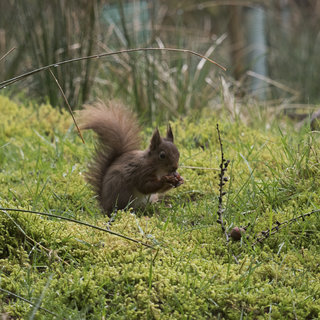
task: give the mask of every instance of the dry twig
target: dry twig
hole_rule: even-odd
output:
[[[264,240],[268,238],[272,235],[280,231],[286,225],[293,224],[291,223],[295,222],[300,219],[305,220],[305,217],[311,216],[312,214],[319,213],[320,211],[320,209],[316,209],[318,210],[314,210],[305,214],[300,215],[296,217],[282,222],[276,221],[275,223],[276,225],[270,229],[263,231],[260,232],[258,237],[257,237],[255,242],[251,245],[254,246],[258,243],[260,243],[264,241]]]
[[[15,298],[17,298],[35,307],[37,306],[36,304],[29,300],[25,298],[10,291],[6,290],[2,288],[0,288],[0,291]],[[39,309],[44,311],[56,317],[57,317],[57,315],[51,311],[47,309],[40,306],[38,306]]]
[[[188,166],[182,165],[178,167],[186,169],[199,170],[205,170],[220,171],[220,169],[216,168],[205,167],[193,166]]]
[[[74,62],[85,60],[94,59],[115,55],[125,53],[129,53],[141,51],[161,51],[180,52],[194,55],[206,60],[211,63],[217,66],[226,72],[226,68],[221,65],[213,60],[194,51],[186,49],[170,48],[135,48],[133,49],[128,49],[111,52],[104,53],[100,54],[77,58],[72,59],[55,63],[30,71],[18,76],[4,81],[0,83],[0,90],[10,85],[27,77],[42,71],[55,67]]]
[[[77,224],[82,225],[101,231],[108,233],[113,235],[139,244],[152,249],[156,249],[154,247],[150,245],[139,240],[134,239],[124,235],[117,233],[113,231],[109,230],[81,221],[61,216],[47,213],[30,210],[11,208],[4,208],[0,207],[0,211],[11,211],[27,213],[31,213],[44,216],[55,218],[72,222]]]
[[[41,249],[46,252],[46,253],[49,258],[53,256],[53,257],[58,259],[61,262],[67,265],[69,265],[69,263],[65,261],[61,258],[59,256],[54,250],[51,250],[42,245],[38,242],[32,238],[28,235],[26,233],[16,221],[4,210],[1,210],[5,213],[6,213],[9,218],[15,225],[23,234],[26,238],[34,244],[34,246],[38,246]]]
[[[1,61],[7,57],[10,53],[16,49],[14,46],[13,48],[12,48],[5,54],[0,58],[0,62]]]
[[[76,121],[71,107],[63,91],[63,90],[54,74],[51,69],[50,67],[49,69],[48,69],[50,73],[54,79],[65,101],[68,107],[68,108],[73,120],[78,132],[80,137],[81,137],[83,143],[85,144],[85,142],[82,135],[80,130]]]

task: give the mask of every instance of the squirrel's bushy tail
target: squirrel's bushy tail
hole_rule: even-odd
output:
[[[93,187],[100,198],[103,180],[104,177],[108,168],[117,157],[127,152],[135,150],[139,150],[141,141],[139,133],[140,129],[135,115],[118,102],[111,102],[107,105],[102,102],[98,102],[92,105],[85,105],[83,110],[79,111],[79,122],[81,130],[92,129],[98,136],[98,142],[96,146],[96,154],[92,161],[89,165],[89,169],[86,175],[86,179]]]

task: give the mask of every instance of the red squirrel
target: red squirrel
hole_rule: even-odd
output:
[[[80,129],[91,129],[97,134],[98,139],[94,156],[85,175],[86,179],[91,185],[97,196],[102,209],[109,215],[115,210],[130,207],[137,208],[157,200],[157,193],[162,193],[179,186],[184,182],[182,178],[177,172],[179,157],[179,152],[174,143],[174,138],[170,124],[165,138],[161,137],[158,129],[154,130],[149,146],[146,150],[140,151],[140,129],[135,115],[119,103],[113,102],[107,103],[99,102],[92,105],[87,105],[79,113]]]

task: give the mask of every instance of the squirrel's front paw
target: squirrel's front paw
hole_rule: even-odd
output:
[[[177,187],[184,183],[184,179],[182,178],[178,172],[174,172],[173,174],[175,178],[176,182],[175,187]]]
[[[176,188],[180,186],[180,185],[184,183],[184,179],[182,178],[178,172],[174,172],[169,175],[163,176],[162,179],[165,182],[169,184],[173,187]]]

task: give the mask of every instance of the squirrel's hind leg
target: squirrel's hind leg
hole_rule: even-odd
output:
[[[133,196],[130,188],[122,188],[126,184],[121,181],[121,177],[106,177],[104,180],[101,197],[101,205],[104,211],[109,215],[116,209],[125,209],[129,205],[132,200]]]

